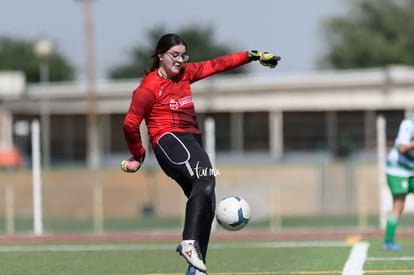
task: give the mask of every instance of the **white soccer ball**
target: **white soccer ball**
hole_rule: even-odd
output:
[[[250,208],[247,202],[242,198],[238,196],[232,196],[224,198],[220,201],[217,207],[216,212],[216,218],[218,223],[225,229],[231,231],[236,231],[241,229],[246,226],[250,219]]]

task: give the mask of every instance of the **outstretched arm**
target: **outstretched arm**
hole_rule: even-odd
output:
[[[255,51],[245,51],[243,52],[234,53],[219,57],[210,60],[194,63],[189,63],[185,64],[185,69],[190,77],[192,83],[194,82],[214,74],[223,72],[231,70],[248,63],[252,61],[259,60],[262,65],[272,68],[276,67],[277,63],[281,59],[280,57],[267,52]]]

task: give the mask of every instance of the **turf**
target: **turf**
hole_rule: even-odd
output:
[[[169,274],[173,275],[184,274],[187,264],[175,251],[176,242],[148,242],[122,243],[74,243],[62,244],[45,243],[33,244],[0,244],[0,274],[40,274],[44,275],[75,274],[113,274],[122,275]],[[286,274],[341,274],[352,248],[352,244],[347,244],[344,240],[282,241],[284,240],[250,241],[212,241],[209,251],[207,264],[210,275],[225,275],[236,274],[255,275]],[[382,251],[380,239],[365,239],[370,245],[364,267],[366,274],[414,274],[413,254],[414,248],[414,239],[400,239],[401,244],[407,246],[407,250],[399,252]]]
[[[359,227],[374,228],[378,227],[379,223],[378,215],[368,215],[366,218],[366,224],[361,224],[358,215],[320,215],[318,216],[291,216],[281,217],[277,225],[277,229],[308,228],[354,228]],[[183,217],[167,217],[147,216],[149,217],[131,218],[105,218],[103,225],[105,232],[134,232],[143,230],[166,229],[182,229]],[[72,219],[68,219],[44,217],[44,231],[56,233],[75,232],[88,233],[94,231],[94,222],[92,217]],[[15,233],[25,233],[33,230],[33,220],[30,218],[23,218],[21,217],[14,220]],[[271,220],[256,220],[252,219],[248,225],[248,229],[272,229]],[[401,218],[399,228],[407,227],[412,228],[414,225],[414,214],[408,213]],[[6,228],[6,223],[3,217],[0,217],[0,229]]]

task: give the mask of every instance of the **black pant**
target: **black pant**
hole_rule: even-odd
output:
[[[182,236],[184,240],[195,240],[199,242],[201,252],[205,261],[212,223],[215,211],[215,177],[211,163],[207,154],[202,147],[201,139],[201,135],[189,133],[175,132],[171,132],[163,135],[157,142],[154,151],[158,162],[165,173],[179,184],[187,198],[184,228]]]

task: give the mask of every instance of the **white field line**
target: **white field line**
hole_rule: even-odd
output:
[[[142,243],[138,244],[48,244],[26,245],[0,245],[0,252],[28,252],[51,251],[126,251],[131,250],[135,251],[154,250],[175,250],[176,244],[165,244]],[[250,248],[280,248],[295,247],[299,248],[308,247],[346,247],[350,245],[340,241],[307,241],[291,242],[252,242],[230,243],[211,243],[209,247],[211,249],[227,249]]]
[[[342,275],[361,275],[364,273],[363,268],[368,253],[369,243],[367,242],[358,242],[353,245],[351,252],[345,265],[343,270]]]
[[[310,247],[344,247],[351,246],[343,241],[286,241],[284,242],[262,242],[228,243],[212,243],[208,248],[215,249],[228,249],[251,248],[287,248],[291,247],[295,248],[295,247],[299,248]]]
[[[414,257],[369,257],[368,256],[367,261],[410,261],[414,260]]]
[[[55,252],[64,251],[124,251],[131,250],[135,251],[144,250],[167,250],[174,249],[174,246],[168,245],[156,244],[158,245],[134,244],[113,244],[109,245],[89,244],[58,244],[54,245],[46,244],[40,244],[38,245],[14,245],[0,246],[0,252],[32,252],[57,251]]]

